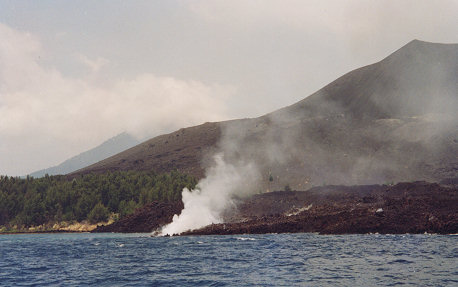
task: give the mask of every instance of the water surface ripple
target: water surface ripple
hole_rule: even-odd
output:
[[[396,285],[413,286],[458,286],[458,236],[420,235],[357,235],[325,236],[313,234],[283,234],[222,236],[201,236],[162,238],[153,238],[143,234],[42,234],[38,235],[0,235],[0,286],[176,286],[392,286]]]

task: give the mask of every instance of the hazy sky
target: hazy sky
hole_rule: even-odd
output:
[[[97,145],[116,134],[126,131],[140,138],[144,138],[209,121],[258,116],[300,100],[352,69],[379,61],[413,39],[435,42],[458,43],[458,1],[306,1],[233,0],[221,1],[8,1],[0,0],[0,174],[21,175],[58,164],[68,158]]]

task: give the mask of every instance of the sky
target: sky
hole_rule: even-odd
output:
[[[458,43],[458,1],[399,0],[395,1],[316,1],[300,0],[162,1],[10,1],[0,0],[0,175],[19,176],[56,165],[71,157],[89,149],[122,132],[128,132],[141,140],[206,122],[259,116],[301,100],[349,71],[381,60],[413,39],[445,43]]]

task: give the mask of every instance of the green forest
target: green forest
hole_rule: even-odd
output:
[[[137,208],[153,201],[173,201],[180,200],[183,187],[194,188],[198,180],[194,178],[175,171],[163,174],[157,174],[151,171],[118,171],[101,174],[91,174],[83,175],[73,179],[69,179],[65,176],[47,176],[40,178],[29,177],[25,178],[0,176],[0,226],[12,226],[25,227],[36,226],[52,222],[71,221],[81,221],[86,220],[92,223],[106,221],[108,217],[113,215],[117,218],[121,218],[131,213]]]

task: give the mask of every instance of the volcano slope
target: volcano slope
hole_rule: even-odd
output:
[[[393,185],[330,186],[316,187],[306,191],[281,191],[259,194],[242,201],[236,210],[229,211],[225,216],[225,223],[209,225],[203,228],[185,232],[179,235],[240,234],[273,233],[316,232],[321,234],[376,233],[390,234],[409,233],[425,233],[454,234],[458,232],[458,186],[446,186],[424,182],[412,182]]]
[[[305,190],[314,186],[326,184],[380,184],[393,182],[423,180],[434,182],[457,177],[458,165],[458,45],[430,43],[414,40],[380,62],[349,72],[310,96],[295,104],[258,118],[205,124],[179,130],[173,133],[156,137],[130,149],[69,175],[70,177],[86,173],[119,170],[154,170],[158,172],[167,172],[175,169],[200,178],[204,176],[205,168],[212,163],[211,155],[221,151],[227,163],[242,160],[256,163],[261,175],[257,181],[258,191],[278,190],[288,185],[294,189]]]
[[[433,184],[436,182],[455,182],[458,176],[458,45],[428,43],[415,40],[379,62],[353,71],[341,77],[310,96],[297,103],[258,118],[204,124],[154,138],[126,151],[70,175],[111,170],[152,169],[159,173],[175,169],[202,178],[207,167],[214,165],[212,154],[219,154],[225,164],[243,170],[247,165],[257,170],[247,182],[233,182],[234,186],[244,190],[231,194],[233,200],[238,196],[245,199],[248,205],[241,201],[232,216],[228,216],[232,210],[226,210],[226,225],[211,226],[193,234],[313,231],[326,233],[397,232],[456,232],[456,189]],[[248,195],[274,190],[313,190],[314,186],[337,185],[336,196],[327,198],[328,206],[315,200],[304,202],[286,199],[287,194],[275,193],[275,209],[279,209],[283,201],[288,211],[296,207],[306,209],[293,216],[271,214],[268,202],[269,193],[254,198]],[[355,197],[366,185],[378,184],[369,193],[360,198]],[[263,211],[254,218],[247,213],[249,209]],[[404,186],[391,185],[395,182],[412,182]],[[161,220],[172,217],[162,212]],[[311,198],[315,197],[315,192],[305,192]],[[434,182],[422,185],[414,181]],[[326,187],[315,190],[326,193]],[[311,203],[310,212],[304,212]],[[358,185],[350,188],[341,186]]]
[[[179,235],[207,235],[275,233],[316,232],[323,234],[374,233],[387,233],[391,234],[406,233],[426,233],[453,234],[458,233],[458,185],[440,185],[436,183],[418,182],[390,185],[332,186],[315,187],[306,191],[280,191],[257,194],[245,199],[240,199],[236,209],[228,210],[224,216],[224,223],[210,225],[203,228],[185,232]],[[135,213],[108,226],[100,226],[92,232],[147,232],[160,231],[162,226],[171,222],[174,214],[179,214],[183,206],[182,202],[164,203],[155,202],[139,209]]]

